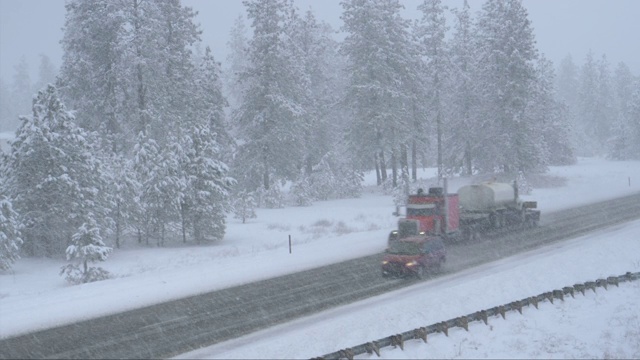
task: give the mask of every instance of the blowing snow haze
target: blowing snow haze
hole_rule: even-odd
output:
[[[511,256],[553,242],[560,246],[577,235],[585,235],[640,218],[640,87],[635,42],[638,2],[501,0],[442,2],[438,0],[337,0],[329,1],[260,0],[230,1],[130,0],[2,1],[2,67],[14,68],[0,84],[0,345],[0,357],[164,358],[333,307],[411,284],[387,275],[423,275],[439,270],[455,272]],[[637,270],[637,226],[601,234],[631,247],[593,241],[597,261],[568,272],[563,263],[546,277],[528,277],[537,290],[513,280],[502,298],[483,299],[495,305],[583,281]],[[383,255],[393,241],[413,242],[409,253]],[[116,316],[76,325],[59,330],[56,325],[108,314]],[[639,358],[632,348],[595,357]],[[637,324],[636,304],[622,315],[625,323]],[[566,209],[553,212],[548,199],[561,200]],[[617,250],[599,257],[597,244]],[[446,301],[435,301],[460,313],[469,313]],[[471,311],[486,308],[474,299]],[[597,183],[589,181],[582,169],[595,176]],[[541,272],[522,269],[523,276]],[[31,332],[45,326],[47,334]],[[334,351],[328,346],[313,353]],[[621,339],[606,332],[603,338]]]
[[[621,61],[625,62],[635,75],[640,74],[640,44],[638,40],[640,24],[636,19],[640,13],[640,2],[635,0],[557,0],[524,0],[523,3],[527,9],[534,28],[539,50],[557,65],[569,53],[577,63],[581,61],[590,49],[597,56],[605,53],[610,63],[614,65]],[[7,84],[14,77],[14,69],[24,54],[29,65],[31,78],[35,80],[38,74],[39,54],[46,54],[57,68],[61,64],[62,52],[59,42],[62,37],[65,13],[64,0],[0,0],[0,77]],[[197,19],[203,30],[203,43],[211,47],[216,58],[224,63],[227,53],[226,45],[234,19],[245,10],[240,0],[183,0],[184,4],[199,12]],[[339,0],[294,0],[301,12],[311,8],[320,20],[327,22],[336,30],[343,24],[340,18],[342,11]],[[419,0],[403,0],[406,17],[416,17]],[[461,7],[462,0],[443,0],[444,4],[451,8]],[[481,7],[481,1],[471,1],[471,7],[475,11]]]

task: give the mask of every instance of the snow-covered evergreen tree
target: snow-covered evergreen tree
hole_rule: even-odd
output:
[[[450,69],[450,60],[446,46],[445,37],[447,30],[445,14],[445,8],[440,0],[425,0],[417,7],[421,14],[421,18],[417,23],[414,29],[414,34],[420,46],[420,54],[425,64],[424,68],[426,72],[425,76],[427,89],[427,97],[425,101],[430,119],[435,123],[437,151],[437,175],[439,180],[443,177],[444,168],[443,157],[444,153],[443,132],[448,120],[446,115],[445,100]]]
[[[480,86],[474,82],[477,64],[476,51],[474,47],[476,43],[473,33],[473,25],[468,2],[465,0],[461,9],[452,9],[455,16],[454,31],[449,45],[450,57],[450,64],[449,91],[446,95],[448,103],[449,125],[445,133],[447,144],[444,148],[443,160],[445,164],[445,173],[451,174],[460,173],[468,176],[473,174],[474,169],[475,155],[480,144],[477,137],[479,124],[477,113],[478,95]]]
[[[289,43],[286,31],[286,26],[293,11],[293,6],[291,0],[253,0],[244,2],[253,30],[253,35],[248,46],[249,56],[247,69],[239,78],[244,82],[249,81],[244,91],[241,107],[234,113],[234,123],[238,126],[241,143],[235,168],[239,173],[234,174],[243,189],[256,189],[260,186],[267,192],[279,179],[295,179],[298,173],[298,165],[302,162],[304,151],[303,136],[305,110],[299,100],[299,96],[304,90],[298,86],[301,82],[298,64],[292,63],[291,50],[287,48]]]
[[[295,206],[309,206],[312,204],[313,196],[313,190],[309,181],[308,177],[303,174],[292,184],[289,192],[292,196],[292,200]]]
[[[584,127],[579,117],[580,109],[578,96],[579,86],[579,71],[577,66],[573,61],[571,55],[567,55],[561,62],[557,72],[556,85],[557,91],[556,95],[558,100],[564,109],[564,115],[567,119],[571,130],[569,134],[569,138],[571,146],[574,150],[576,155],[580,156],[584,156],[589,154],[591,150],[589,149],[590,143],[587,138]]]
[[[586,135],[585,143],[591,146],[583,150],[583,155],[593,156],[595,154],[603,154],[602,143],[597,141],[597,129],[599,121],[597,115],[599,112],[598,105],[598,83],[597,64],[593,57],[593,52],[589,51],[586,56],[583,64],[580,69],[578,95],[580,127],[583,128]]]
[[[223,238],[226,229],[225,214],[231,210],[229,195],[231,188],[236,181],[228,176],[229,171],[225,163],[219,160],[221,156],[216,134],[211,132],[208,126],[194,126],[191,136],[191,145],[187,153],[188,162],[185,169],[188,181],[186,190],[188,194],[188,219],[193,229],[193,235],[196,243],[219,240]]]
[[[137,201],[141,198],[137,195],[141,192],[141,184],[137,181],[132,162],[121,155],[112,155],[108,160],[107,173],[108,195],[112,210],[111,214],[114,224],[114,240],[116,248],[120,248],[124,235],[128,229],[134,226],[136,216],[140,211],[141,206]]]
[[[11,91],[8,84],[3,80],[5,79],[0,78],[0,131],[14,131],[17,126],[13,125],[19,121],[19,120],[15,110],[14,111],[15,106],[13,102],[12,92]]]
[[[109,146],[111,151],[122,152],[129,148],[132,139],[128,138],[130,132],[135,134],[133,89],[134,73],[127,67],[136,66],[128,48],[131,43],[128,39],[126,28],[132,13],[127,7],[133,3],[125,4],[124,2],[92,0],[85,1],[73,0],[66,3],[66,11],[63,37],[61,43],[64,50],[58,85],[62,96],[66,104],[75,111],[81,127],[94,131],[99,131],[105,144]]]
[[[203,126],[206,126],[218,145],[219,149],[217,155],[221,161],[228,163],[232,161],[232,157],[236,144],[230,133],[230,126],[227,121],[225,110],[229,105],[226,98],[223,94],[222,72],[220,63],[216,62],[210,48],[206,47],[205,54],[199,66],[196,78],[196,93],[194,105],[198,110],[199,114],[195,119],[203,119],[195,121]]]
[[[334,50],[338,46],[331,38],[331,28],[326,24],[317,21],[314,14],[309,10],[301,17],[294,17],[289,25],[288,32],[291,39],[291,48],[295,50],[291,55],[300,67],[299,71],[303,73],[304,82],[301,86],[304,92],[300,94],[300,100],[306,111],[304,130],[304,171],[300,173],[302,177],[310,175],[313,165],[332,148],[333,142],[330,119],[328,118],[329,110],[334,100],[330,90],[331,82],[329,72],[337,70],[329,67],[330,58],[336,55]]]
[[[56,77],[57,72],[49,57],[44,54],[40,54],[40,63],[38,73],[38,78],[35,84],[36,91],[45,88],[49,84],[55,85]]]
[[[477,75],[483,90],[481,101],[483,105],[478,109],[481,133],[477,134],[482,144],[478,149],[477,159],[479,167],[486,172],[502,171],[506,172],[535,169],[540,165],[540,159],[533,150],[537,146],[535,133],[540,131],[539,126],[526,120],[525,111],[530,99],[531,89],[535,79],[535,62],[538,56],[530,20],[521,0],[489,0],[484,3],[477,22],[478,48],[480,59]]]
[[[148,175],[142,183],[142,196],[146,213],[146,217],[149,219],[150,231],[149,235],[156,237],[156,246],[165,246],[167,231],[171,224],[171,221],[178,218],[179,214],[178,209],[181,191],[186,191],[186,187],[180,182],[181,162],[181,145],[178,138],[172,135],[168,135],[166,141],[168,145],[163,149],[157,152],[151,163],[151,167],[148,172]]]
[[[319,200],[327,200],[334,197],[337,184],[337,180],[329,160],[330,154],[327,154],[313,167],[311,175],[310,174],[308,182],[312,190],[313,198]]]
[[[66,258],[72,263],[62,266],[60,274],[65,276],[66,280],[73,284],[79,284],[103,280],[109,278],[109,273],[105,270],[99,267],[90,267],[89,263],[106,260],[113,249],[105,245],[100,234],[100,228],[91,214],[87,214],[87,220],[78,229],[76,233],[72,236],[71,243],[66,250]]]
[[[75,125],[73,115],[67,110],[58,97],[56,88],[50,85],[44,90],[39,92],[33,104],[33,115],[29,117],[22,117],[22,125],[17,129],[15,141],[12,143],[8,166],[7,186],[6,190],[22,220],[23,248],[26,254],[40,256],[54,256],[63,254],[76,230],[91,213],[97,224],[104,232],[109,232],[111,223],[107,201],[105,197],[105,177],[93,134],[87,132]]]
[[[248,192],[241,190],[235,195],[235,199],[233,202],[233,206],[234,218],[242,220],[242,223],[245,223],[247,219],[252,219],[258,217],[255,211],[256,205],[257,207],[256,201],[252,192]]]
[[[20,232],[20,227],[17,213],[13,210],[11,202],[6,196],[2,194],[2,190],[0,187],[0,270],[10,270],[14,262],[20,258],[19,254],[22,243]],[[2,182],[0,182],[0,186],[2,186]]]
[[[132,162],[136,178],[136,182],[140,184],[139,192],[136,196],[136,201],[139,205],[134,216],[135,227],[138,235],[138,242],[148,244],[153,231],[153,210],[150,192],[150,183],[155,176],[155,172],[158,167],[157,164],[160,158],[160,150],[155,140],[148,137],[144,131],[141,131],[136,138],[133,154]]]
[[[630,144],[629,153],[628,157],[631,159],[640,159],[640,77],[636,77],[633,85],[632,94],[629,107],[629,122],[630,126],[629,130]]]
[[[527,155],[531,158],[539,158],[537,162],[540,166],[537,170],[545,170],[545,165],[569,165],[577,162],[570,140],[570,118],[568,118],[566,108],[556,100],[555,87],[555,76],[552,63],[543,56],[539,57],[536,68],[537,76],[532,88],[531,98],[527,110],[526,119],[539,127],[540,131],[535,132],[530,135],[536,138],[536,147],[531,147],[527,149],[536,153]]]
[[[29,72],[29,65],[24,54],[20,59],[19,63],[14,68],[13,81],[11,85],[11,92],[10,97],[13,107],[14,112],[9,119],[9,129],[12,130],[16,129],[20,124],[19,117],[30,113],[34,93],[33,86]]]
[[[640,117],[633,113],[634,101],[639,101],[633,96],[637,96],[635,86],[639,79],[635,79],[629,68],[626,64],[621,62],[616,68],[613,80],[614,104],[614,120],[612,126],[612,136],[609,143],[609,149],[608,153],[609,157],[620,160],[640,158]]]
[[[243,94],[249,85],[249,81],[247,80],[241,82],[240,75],[246,72],[249,64],[248,55],[248,46],[247,31],[244,16],[240,14],[235,20],[229,34],[229,39],[227,43],[228,53],[226,60],[226,66],[223,73],[223,80],[224,88],[232,109],[236,109],[240,107]]]
[[[352,118],[347,131],[347,140],[351,154],[358,160],[359,169],[366,169],[373,159],[381,172],[381,179],[386,180],[387,158],[389,158],[393,174],[392,180],[395,186],[402,144],[406,144],[415,134],[413,112],[411,107],[414,103],[416,86],[412,83],[420,79],[416,71],[416,57],[410,37],[408,20],[402,18],[401,13],[402,5],[397,1],[378,0],[372,1],[348,0],[342,2],[345,39],[341,46],[341,52],[347,59],[346,75],[348,83],[344,101]]]

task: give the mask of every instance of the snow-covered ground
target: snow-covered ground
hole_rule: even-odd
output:
[[[229,217],[227,235],[222,242],[207,246],[143,248],[128,242],[101,265],[115,276],[109,280],[76,286],[67,285],[59,274],[61,260],[19,259],[11,272],[0,272],[0,338],[135,308],[349,259],[383,252],[388,231],[395,226],[394,207],[390,196],[381,195],[372,186],[358,199],[317,202],[313,206],[258,210],[258,218],[243,224]],[[310,358],[415,328],[527,297],[557,288],[612,275],[640,271],[640,222],[634,222],[460,273],[421,283],[402,290],[298,320],[189,354],[183,357],[211,358]],[[384,348],[381,355],[388,358],[445,357],[640,357],[639,284],[626,283],[617,288],[541,306],[541,310],[525,309],[522,314],[507,314],[507,322],[500,318],[490,319],[489,326],[472,323],[469,333],[452,329],[449,337],[433,335],[427,344],[408,342],[404,351]],[[580,159],[577,166],[555,167],[542,179],[529,179],[535,190],[524,198],[536,199],[544,216],[558,210],[640,191],[640,161],[612,162],[599,159]],[[461,184],[453,179],[449,185],[452,192]],[[293,252],[289,254],[288,235],[293,239]],[[556,261],[566,256],[575,260],[568,262]],[[433,176],[433,171],[428,169],[425,176]],[[375,181],[370,176],[367,185]]]

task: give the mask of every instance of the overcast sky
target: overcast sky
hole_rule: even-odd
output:
[[[621,61],[625,62],[635,75],[640,75],[640,0],[523,0],[533,25],[539,50],[557,65],[567,54],[571,54],[576,64],[581,65],[590,48],[598,59],[605,53],[613,71],[616,64]],[[64,0],[0,0],[0,77],[6,82],[12,82],[15,66],[24,54],[31,69],[32,82],[36,80],[40,54],[46,54],[58,68],[62,57],[60,43],[65,13]],[[226,55],[226,44],[229,32],[235,18],[245,12],[241,0],[183,0],[184,4],[192,7],[199,12],[197,19],[203,29],[203,43],[210,46],[218,60],[224,62]],[[340,0],[295,0],[298,7],[304,11],[311,7],[319,20],[325,21],[337,29],[342,25],[340,18],[341,11]],[[405,15],[413,19],[417,16],[416,6],[423,0],[401,0],[405,7]],[[463,0],[443,0],[449,7],[459,7]],[[469,0],[474,11],[480,9],[483,0]]]

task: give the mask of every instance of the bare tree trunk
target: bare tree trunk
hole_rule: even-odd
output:
[[[116,224],[115,234],[115,242],[116,248],[120,249],[120,244],[121,224],[120,205],[120,202],[118,199],[116,207],[115,226]]]
[[[470,176],[473,174],[472,163],[471,151],[469,142],[467,141],[465,149],[465,155],[466,171],[468,176]]]
[[[436,117],[437,127],[437,169],[438,185],[441,181],[443,176],[443,170],[442,137],[442,124],[441,113],[439,109]]]
[[[375,165],[376,177],[377,185],[379,186],[382,184],[381,175],[380,169],[378,161],[378,157],[377,154],[374,154],[374,161]]]
[[[417,181],[417,147],[416,142],[414,139],[412,142],[411,157],[412,177],[413,181]]]
[[[380,157],[381,179],[382,178],[382,183],[386,182],[387,178],[387,172],[385,159],[384,155],[384,151],[380,151],[379,155]]]
[[[181,223],[182,231],[183,243],[186,243],[186,227],[187,227],[186,223],[186,219],[187,213],[186,204],[182,201],[180,206],[181,212]]]
[[[398,173],[397,170],[397,158],[396,151],[395,147],[393,147],[391,153],[391,157],[392,177],[392,184],[393,188],[396,188],[397,186]]]

